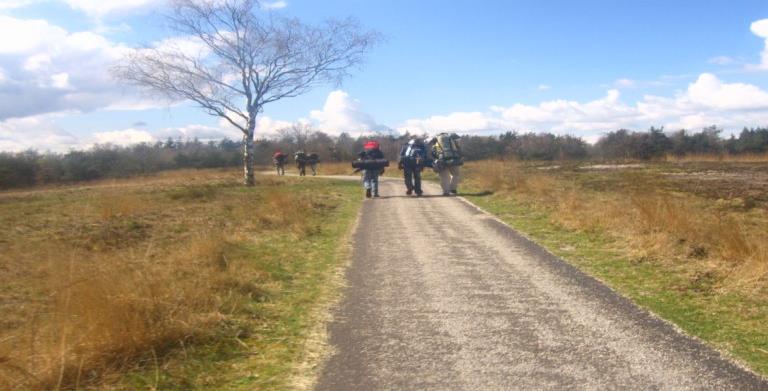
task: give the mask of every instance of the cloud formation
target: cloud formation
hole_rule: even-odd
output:
[[[58,112],[75,111],[88,111],[115,105],[128,105],[144,101],[135,94],[125,94],[126,90],[115,82],[109,74],[109,67],[131,49],[111,42],[101,35],[88,31],[71,33],[44,20],[26,20],[0,15],[0,36],[14,38],[0,40],[0,69],[3,75],[0,79],[0,120]]]
[[[271,10],[282,9],[288,6],[287,2],[285,1],[280,0],[278,1],[266,2],[262,4],[263,9]]]
[[[53,118],[50,116],[35,116],[31,117],[12,119],[4,121],[0,121],[0,151],[7,151],[18,152],[31,149],[43,151],[50,150],[56,152],[63,152],[73,149],[81,148],[84,146],[79,138],[55,125]]]
[[[709,59],[708,62],[712,64],[724,66],[722,65],[729,65],[733,64],[737,62],[737,60],[731,57],[727,56],[717,56]]]
[[[340,90],[330,92],[322,110],[313,110],[310,114],[310,120],[319,129],[327,133],[337,135],[343,132],[354,134],[358,134],[376,132],[389,132],[390,128],[381,124],[378,124],[371,115],[363,111],[359,101],[349,96],[347,92]]]
[[[157,6],[163,2],[155,0],[0,0],[0,11],[5,10],[11,10],[49,1],[57,1],[67,5],[71,8],[80,11],[93,18],[101,18],[110,14],[120,13]]]
[[[765,39],[765,46],[761,54],[761,60],[760,64],[754,65],[753,68],[768,70],[768,19],[762,19],[752,23],[750,27],[752,33],[761,38]]]
[[[695,129],[714,124],[732,129],[748,126],[768,126],[768,92],[753,85],[742,83],[725,83],[713,74],[704,73],[684,91],[672,97],[647,95],[634,104],[623,103],[619,90],[609,90],[604,97],[591,101],[584,102],[565,100],[546,101],[536,105],[515,104],[507,107],[493,106],[486,112],[459,112],[406,121],[397,128],[401,131],[430,132],[446,129],[467,133],[476,133],[508,130],[529,131],[548,131],[588,136],[622,128],[633,129],[645,129],[651,126],[664,126],[669,129]]]
[[[160,2],[153,0],[76,0],[62,0],[72,8],[83,12],[94,17],[102,17],[109,14],[128,11],[155,5]]]

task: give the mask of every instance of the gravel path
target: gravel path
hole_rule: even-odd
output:
[[[348,287],[329,327],[332,350],[316,388],[322,390],[552,390],[556,389],[643,390],[768,390],[768,382],[724,359],[712,350],[630,303],[602,284],[571,267],[460,198],[428,197],[419,199],[404,197],[400,181],[383,181],[381,199],[366,200],[354,239],[353,260],[347,272]],[[426,187],[426,194],[440,194],[434,185]]]

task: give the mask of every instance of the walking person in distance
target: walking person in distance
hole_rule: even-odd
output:
[[[423,193],[421,184],[422,182],[421,174],[427,162],[427,148],[423,140],[417,137],[413,137],[409,142],[401,147],[398,165],[399,168],[403,170],[404,179],[407,190],[405,194],[410,195],[414,193],[420,197]]]
[[[432,146],[432,155],[435,160],[433,166],[433,170],[440,176],[440,182],[444,196],[454,195],[458,193],[458,187],[461,177],[460,167],[463,165],[463,158],[459,142],[460,136],[454,133],[449,133],[443,132],[434,137],[430,142]]]

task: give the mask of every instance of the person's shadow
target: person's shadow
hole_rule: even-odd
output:
[[[395,195],[381,196],[377,198],[381,199],[410,198],[414,199],[427,198],[448,198],[458,196],[466,196],[479,197],[488,196],[494,194],[492,191],[481,191],[483,192],[471,193],[461,193],[454,195],[450,196],[446,196],[439,194],[432,194],[419,196],[411,195]]]
[[[410,195],[390,195],[388,196],[381,196],[377,198],[382,199],[386,199],[407,198],[418,199],[423,198],[434,198],[445,197],[441,195],[424,195],[420,196]]]
[[[481,192],[471,193],[460,193],[457,195],[461,196],[480,197],[489,196],[494,194],[494,192],[489,190],[479,191]]]

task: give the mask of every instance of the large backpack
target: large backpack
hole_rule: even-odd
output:
[[[436,136],[435,151],[438,159],[442,161],[447,165],[459,165],[463,164],[463,161],[460,149],[457,142],[458,136],[454,134],[442,133]]]
[[[420,145],[416,144],[406,145],[405,156],[406,158],[413,159],[422,158],[426,158],[426,153],[425,148],[423,144]]]
[[[380,144],[378,141],[373,140],[366,142],[364,145],[364,149],[365,151],[376,150],[380,149]]]

